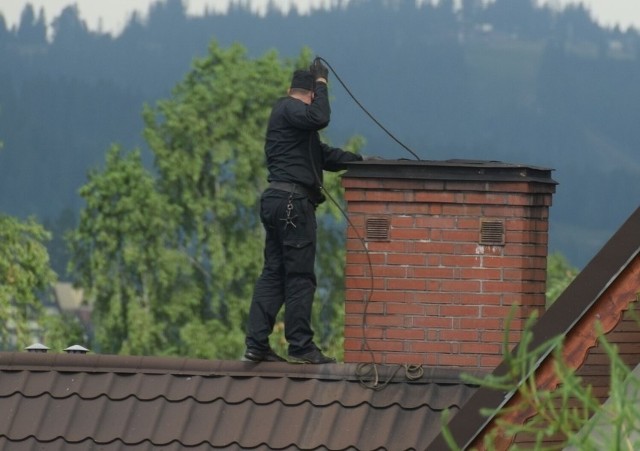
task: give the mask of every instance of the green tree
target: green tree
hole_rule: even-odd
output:
[[[32,218],[24,222],[6,215],[0,215],[0,320],[5,326],[0,329],[0,349],[10,349],[23,347],[29,344],[36,334],[38,321],[42,314],[42,306],[39,296],[46,291],[55,280],[55,274],[49,266],[49,257],[44,242],[50,239],[50,234]],[[15,337],[10,336],[15,332]]]
[[[551,305],[562,293],[570,283],[574,280],[578,273],[577,268],[572,267],[566,258],[561,254],[557,252],[549,255],[547,262],[547,286],[546,291],[547,307]]]
[[[180,327],[184,323],[198,294],[190,282],[191,275],[186,256],[176,251],[171,240],[177,210],[156,189],[154,177],[144,168],[139,150],[125,155],[120,147],[114,145],[107,154],[104,172],[92,171],[87,184],[79,191],[87,206],[82,210],[78,229],[71,234],[70,243],[73,257],[71,265],[78,282],[85,290],[85,295],[93,301],[96,342],[93,347],[101,352],[136,354],[154,353],[159,351],[170,352],[179,337]]]

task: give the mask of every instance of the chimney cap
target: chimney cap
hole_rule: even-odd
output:
[[[80,345],[74,345],[67,347],[64,351],[71,354],[85,354],[90,351],[86,348]]]
[[[46,353],[50,348],[38,342],[24,348],[26,351],[31,352],[37,352]]]
[[[448,160],[375,160],[348,162],[347,172],[343,174],[343,178],[372,178],[449,180],[458,181],[536,182],[553,185],[558,185],[550,176],[554,169],[523,164],[516,164],[490,160],[479,160],[452,159]]]

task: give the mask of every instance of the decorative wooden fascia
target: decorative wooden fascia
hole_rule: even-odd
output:
[[[567,334],[563,344],[563,357],[568,367],[575,370],[581,367],[589,355],[589,351],[598,344],[598,322],[605,335],[615,329],[622,319],[624,314],[638,298],[640,290],[640,255],[636,255],[633,261],[628,265],[602,294],[593,305],[577,322]],[[478,436],[470,448],[476,450],[484,450],[483,437],[498,427],[497,421],[505,421],[511,424],[523,424],[536,414],[535,410],[524,401],[520,393],[516,393],[504,407],[508,413],[495,418],[486,427],[483,434]],[[555,370],[555,355],[551,352],[539,366],[534,375],[538,390],[555,390],[560,382]],[[499,450],[507,450],[513,442],[514,437],[507,437],[502,434],[497,434],[492,449]],[[638,303],[633,308],[639,309]]]

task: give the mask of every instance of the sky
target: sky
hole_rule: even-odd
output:
[[[34,6],[36,14],[44,7],[46,21],[51,22],[66,6],[77,4],[80,16],[91,30],[97,30],[117,35],[126,24],[132,13],[136,10],[143,18],[146,14],[150,4],[159,0],[0,0],[0,11],[10,29],[19,23],[21,13],[25,5],[30,4]],[[630,26],[640,29],[640,0],[536,0],[540,3],[551,4],[556,7],[562,7],[569,3],[582,3],[591,11],[593,16],[600,25],[609,27],[620,25],[623,30]],[[236,4],[248,5],[258,13],[264,12],[270,1],[286,12],[295,4],[301,13],[307,13],[313,10],[342,3],[348,0],[231,0]],[[222,14],[228,9],[230,0],[184,0],[189,15],[201,15],[205,10]]]

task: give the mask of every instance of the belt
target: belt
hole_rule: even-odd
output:
[[[287,182],[271,181],[268,186],[268,188],[274,189],[291,193],[305,195],[311,199],[312,197],[310,191],[305,187],[295,183],[291,182]]]

